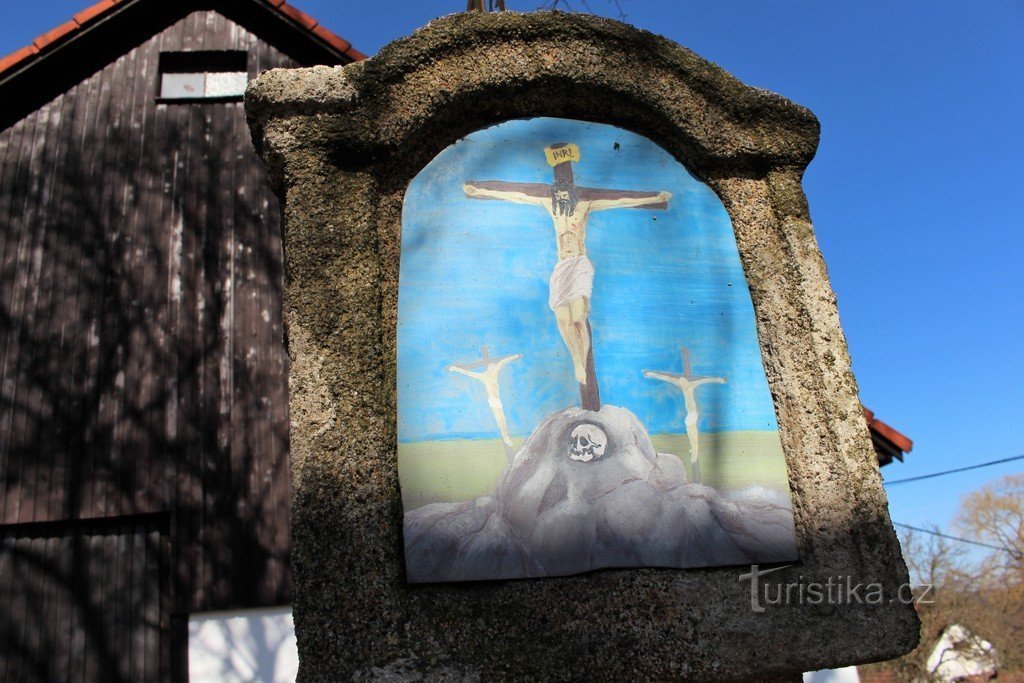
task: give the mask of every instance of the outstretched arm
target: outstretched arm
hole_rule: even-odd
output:
[[[481,373],[476,373],[454,365],[446,367],[448,371],[456,372],[467,376],[476,379],[481,380]]]
[[[675,384],[678,383],[679,376],[673,374],[654,371],[645,371],[642,372],[645,377],[657,379]]]
[[[711,377],[702,377],[691,380],[690,385],[693,387],[697,387],[704,384],[711,383],[724,384],[728,382],[725,378]]]
[[[503,183],[499,181],[471,181],[463,184],[463,190],[468,197],[478,199],[495,199],[524,204],[545,205],[550,202],[550,197],[535,196],[512,187],[513,183]],[[502,187],[504,185],[509,187]]]
[[[505,357],[498,361],[495,365],[496,371],[501,371],[499,370],[512,361],[522,358],[520,354],[517,354]]]
[[[653,208],[667,208],[667,203],[671,197],[671,193],[667,192],[658,192],[660,193],[642,194],[638,194],[634,196],[621,197],[612,199],[597,199],[588,201],[588,207],[590,211],[596,211],[615,208],[631,208],[649,206]],[[654,205],[664,204],[666,207],[654,207]]]

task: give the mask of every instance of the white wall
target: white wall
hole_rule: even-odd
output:
[[[944,630],[927,661],[927,667],[934,681],[946,683],[973,676],[981,676],[995,673],[998,656],[991,643],[975,635],[959,624],[952,624]]]
[[[266,609],[192,614],[189,619],[189,679],[193,682],[228,683],[257,681],[261,683],[290,683],[295,680],[298,664],[296,640],[290,607]]]
[[[809,672],[803,674],[803,683],[859,683],[860,680],[857,668],[853,666],[838,669]]]

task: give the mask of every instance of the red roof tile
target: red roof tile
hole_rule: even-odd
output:
[[[35,56],[40,51],[33,45],[29,45],[18,50],[8,55],[0,60],[0,73],[19,63],[27,61]]]
[[[913,442],[907,437],[889,425],[875,418],[873,412],[865,407],[863,411],[869,427],[871,429],[887,439],[905,453],[909,453],[913,447]]]
[[[0,78],[6,72],[29,62],[37,55],[51,49],[53,45],[65,42],[71,39],[84,26],[108,14],[119,4],[126,4],[134,0],[101,0],[74,15],[73,19],[37,37],[32,44],[22,48],[0,59]],[[365,59],[366,55],[352,47],[350,43],[320,25],[316,19],[282,0],[252,0],[270,7],[309,33],[313,37],[337,52],[355,61]]]
[[[339,51],[348,54],[358,61],[366,58],[365,54],[355,49],[350,43],[323,26],[322,24],[318,24],[312,32]]]
[[[293,6],[286,2],[278,6],[277,10],[305,28],[311,31],[319,23],[315,19]]]
[[[79,24],[73,20],[64,23],[57,27],[37,37],[32,43],[41,51],[50,44],[56,42],[65,36],[79,29]]]
[[[74,19],[80,26],[85,24],[109,10],[116,4],[115,0],[102,0],[74,15]]]

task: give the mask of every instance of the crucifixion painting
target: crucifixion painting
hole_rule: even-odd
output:
[[[615,190],[575,186],[572,163],[580,161],[579,146],[571,143],[556,143],[544,149],[548,164],[552,166],[554,178],[552,184],[500,181],[468,181],[462,186],[466,195],[474,199],[501,200],[540,207],[549,215],[554,228],[558,259],[550,278],[548,305],[554,314],[561,335],[570,354],[575,379],[579,383],[582,408],[593,411],[600,410],[600,396],[593,352],[589,314],[595,270],[586,250],[586,234],[588,219],[593,212],[621,208],[666,209],[671,195],[664,191]]]
[[[729,216],[713,191],[652,140],[613,126],[563,119],[537,118],[505,122],[473,133],[439,153],[410,183],[403,204],[397,322],[398,468],[402,496],[407,577],[410,582],[460,581],[568,575],[600,568],[650,566],[677,568],[793,561],[797,556],[785,461],[760,352],[752,305]],[[691,368],[690,355],[699,360],[700,377]]]

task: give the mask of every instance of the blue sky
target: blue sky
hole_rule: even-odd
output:
[[[666,152],[646,138],[611,126],[547,118],[509,122],[474,133],[443,151],[411,182],[404,205],[399,305],[399,439],[406,442],[442,437],[495,438],[497,434],[481,382],[445,370],[447,365],[476,359],[485,344],[493,357],[518,353],[524,356],[501,371],[502,398],[512,435],[526,437],[546,415],[580,403],[570,361],[548,304],[548,282],[558,257],[551,217],[541,207],[467,198],[461,186],[466,180],[502,180],[550,184],[553,175],[542,150],[556,141],[577,143],[582,159],[573,166],[577,186],[672,193],[667,210],[621,209],[592,212],[587,223],[587,252],[596,272],[590,314],[598,379],[603,402],[633,410],[652,433],[683,433],[685,412],[681,393],[667,383],[642,377],[642,369],[682,372],[681,346],[689,348],[694,374],[727,378],[727,384],[698,388],[702,431],[775,430],[777,426],[759,352],[752,307],[729,218],[717,196]]]
[[[886,477],[898,478],[1024,453],[1024,235],[1024,128],[1021,113],[1024,109],[1024,5],[1018,0],[900,0],[685,1],[621,0],[629,22],[680,42],[749,84],[775,91],[812,110],[822,122],[822,143],[804,178],[816,234],[829,269],[863,401],[881,417],[914,439],[916,447],[906,462],[885,468]],[[369,54],[433,18],[463,9],[465,0],[398,0],[383,13],[377,3],[330,0],[293,0],[296,4]],[[914,525],[947,523],[957,508],[960,495],[1001,474],[1022,471],[1019,462],[890,489],[892,518]],[[0,0],[0,52],[11,52],[79,11],[90,0]],[[615,8],[608,0],[588,0],[591,10],[613,16]],[[512,9],[533,10],[537,1],[506,0]]]

